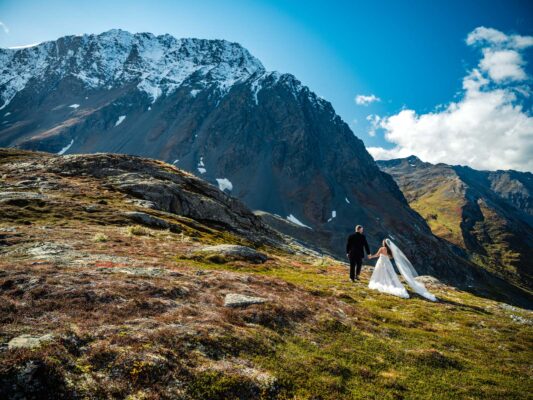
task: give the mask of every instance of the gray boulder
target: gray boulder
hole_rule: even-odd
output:
[[[245,261],[258,264],[266,262],[268,258],[265,254],[257,251],[249,247],[237,245],[224,244],[222,245],[207,246],[195,251],[195,254],[202,256],[216,262],[239,261]]]
[[[244,307],[255,304],[259,304],[266,303],[267,299],[259,297],[248,296],[246,295],[234,293],[230,293],[225,296],[224,305],[226,307]]]
[[[16,337],[12,339],[8,342],[8,349],[22,348],[26,348],[31,349],[40,347],[43,343],[53,340],[53,334],[46,334],[41,336],[23,335]]]

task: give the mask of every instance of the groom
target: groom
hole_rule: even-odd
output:
[[[348,237],[346,245],[346,252],[350,262],[350,280],[354,282],[359,279],[359,275],[361,271],[362,263],[366,249],[367,256],[370,255],[370,250],[366,238],[363,233],[364,228],[360,225],[357,225],[355,229],[355,233],[353,233]],[[357,268],[355,271],[355,266]]]

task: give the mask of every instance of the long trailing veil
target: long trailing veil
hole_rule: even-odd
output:
[[[422,296],[431,301],[437,301],[436,297],[427,290],[423,284],[415,279],[418,275],[411,263],[404,254],[391,240],[387,238],[386,242],[390,249],[391,249],[392,255],[401,274],[407,282],[412,289],[418,294]]]

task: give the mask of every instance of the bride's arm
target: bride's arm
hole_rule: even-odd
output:
[[[375,253],[377,254],[371,255],[368,257],[370,259],[378,257],[382,252],[383,248],[381,248]]]

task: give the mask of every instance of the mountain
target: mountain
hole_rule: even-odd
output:
[[[168,35],[157,36],[147,33],[132,34],[121,30],[113,30],[97,35],[68,36],[25,49],[2,49],[0,53],[0,96],[3,101],[0,127],[0,146],[44,151],[63,154],[108,152],[132,154],[166,161],[205,179],[239,199],[278,229],[343,258],[345,239],[357,224],[364,224],[373,251],[388,234],[405,250],[420,271],[469,287],[501,284],[462,257],[460,251],[432,234],[424,219],[411,209],[393,179],[379,169],[363,144],[335,112],[330,103],[320,98],[291,75],[266,71],[262,64],[240,45],[220,40],[176,39]]]
[[[435,165],[424,162],[414,156],[406,158],[377,162],[382,170],[392,175],[400,187],[412,208],[421,214],[428,223],[434,234],[464,249],[473,261],[502,277],[530,289],[533,287],[533,209],[533,174],[527,172],[507,171],[478,171],[468,167],[439,164]]]
[[[311,252],[272,230],[240,202],[198,178],[161,161],[119,154],[59,155],[0,148],[0,399],[183,399],[325,399],[407,398],[444,400],[453,399],[529,399],[527,365],[531,364],[532,312],[519,307],[476,296],[426,276],[418,277],[440,300],[432,303],[412,293],[408,300],[382,294],[366,287],[373,267],[365,265],[360,282],[353,284],[346,279],[346,266],[340,261]]]

